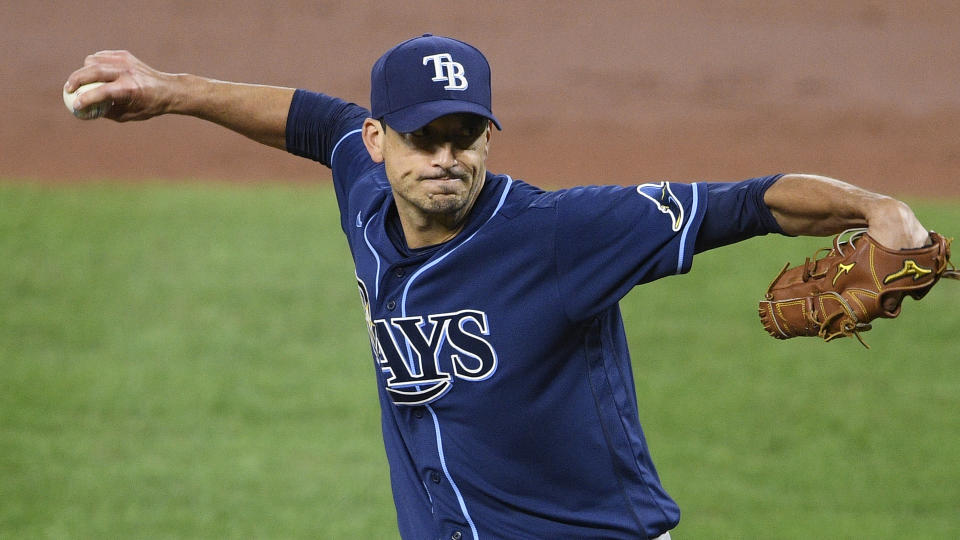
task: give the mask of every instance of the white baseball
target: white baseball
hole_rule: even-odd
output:
[[[67,108],[75,117],[86,120],[99,118],[105,115],[108,111],[111,105],[110,101],[104,101],[89,105],[80,110],[74,109],[74,102],[80,94],[104,84],[103,82],[94,82],[80,86],[73,92],[68,93],[64,88],[63,95],[64,104]]]

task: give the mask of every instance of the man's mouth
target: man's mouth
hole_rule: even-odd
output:
[[[465,179],[463,175],[444,175],[442,176],[438,176],[422,177],[421,180],[424,181],[431,181],[429,180],[438,181],[450,181],[457,180],[464,181]]]
[[[458,176],[436,176],[434,177],[426,177],[421,179],[429,191],[434,195],[456,195],[459,191],[459,187],[463,185],[464,179]]]
[[[421,177],[422,181],[434,180],[437,181],[451,181],[455,180],[466,181],[468,174],[464,171],[458,170],[454,168],[447,169],[447,168],[433,170],[431,175]]]

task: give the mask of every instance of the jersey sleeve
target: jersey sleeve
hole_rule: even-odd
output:
[[[297,89],[294,94],[289,111],[286,128],[286,150],[295,155],[317,161],[330,168],[342,217],[346,215],[347,196],[356,180],[376,165],[370,158],[362,141],[360,133],[363,122],[370,114],[365,108],[325,94]]]
[[[564,298],[568,317],[572,320],[583,320],[619,301],[634,286],[670,275],[688,272],[691,267],[695,241],[704,216],[708,194],[705,184],[685,184],[662,182],[629,187],[613,186],[593,186],[564,191],[556,203],[557,221],[556,254],[559,294]]]
[[[346,134],[361,127],[363,121],[369,114],[367,110],[359,106],[325,94],[298,89],[294,94],[289,111],[286,128],[286,140],[287,152],[316,161],[331,167],[332,154],[337,142]]]
[[[700,227],[695,246],[695,252],[700,252],[745,240],[752,237],[774,233],[784,233],[764,201],[764,194],[782,175],[778,174],[736,182],[706,184],[710,203],[706,208],[702,226]]]

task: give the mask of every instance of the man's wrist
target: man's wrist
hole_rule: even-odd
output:
[[[203,77],[185,73],[178,74],[163,74],[166,88],[166,93],[162,107],[163,112],[169,114],[179,114],[206,118],[210,100],[215,94],[213,87],[214,81]]]
[[[880,244],[893,249],[906,249],[922,247],[929,244],[931,240],[929,233],[916,218],[913,212],[907,204],[891,197],[880,196],[871,204],[867,205],[865,213],[869,232]]]

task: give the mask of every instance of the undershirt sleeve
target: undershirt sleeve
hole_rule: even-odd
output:
[[[709,202],[706,207],[703,222],[698,232],[694,250],[697,253],[770,233],[785,234],[764,202],[764,194],[783,174],[778,174],[736,182],[722,183],[718,182],[706,183]]]
[[[377,165],[370,158],[360,135],[364,119],[370,115],[368,110],[349,102],[323,94],[296,89],[288,114],[286,129],[286,146],[289,153],[319,162],[330,168],[342,219],[345,219],[349,193],[359,178]]]
[[[331,166],[332,151],[344,135],[361,127],[364,119],[370,114],[366,109],[338,98],[304,90],[296,90],[290,106],[286,127],[286,150],[292,154],[317,161],[327,166]]]

